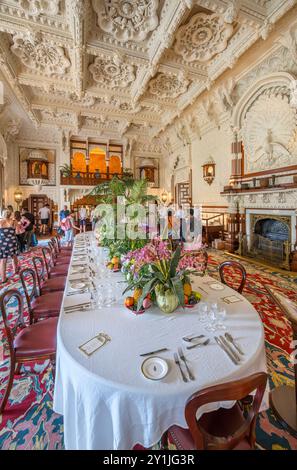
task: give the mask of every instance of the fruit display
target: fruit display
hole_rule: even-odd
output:
[[[193,308],[196,304],[200,302],[201,298],[202,297],[200,293],[195,291],[192,291],[190,295],[188,296],[185,295],[185,307],[188,308]]]
[[[120,258],[115,256],[114,256],[107,265],[108,268],[114,272],[118,272],[121,268]]]
[[[137,309],[138,301],[142,294],[142,289],[138,288],[136,288],[133,293],[133,296],[126,297],[124,302],[126,307],[133,312],[133,313],[138,314],[144,313],[147,309],[151,307],[152,303],[149,294],[143,301],[141,309]]]

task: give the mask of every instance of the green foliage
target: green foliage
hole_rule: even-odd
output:
[[[72,170],[70,165],[68,164],[64,164],[60,166],[60,170],[62,174],[62,176],[67,177],[72,175]]]

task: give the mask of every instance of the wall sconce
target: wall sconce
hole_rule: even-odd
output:
[[[210,185],[212,184],[215,178],[215,166],[216,166],[215,162],[211,156],[204,164],[202,167],[203,169],[203,177],[204,181],[208,183]]]
[[[23,194],[21,190],[19,189],[17,189],[14,193],[14,199],[17,204],[18,209],[19,209],[21,202],[22,204],[23,198]]]
[[[168,194],[166,190],[165,189],[161,195],[161,201],[165,206],[168,200]]]

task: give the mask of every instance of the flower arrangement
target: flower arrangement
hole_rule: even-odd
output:
[[[170,248],[170,244],[157,239],[152,242],[142,249],[129,253],[122,261],[122,269],[125,274],[128,286],[123,293],[134,289],[133,297],[128,297],[125,302],[126,306],[132,307],[137,304],[136,311],[146,308],[148,301],[154,300],[161,310],[166,313],[172,313],[178,306],[193,305],[200,300],[200,294],[192,290],[190,275],[204,275],[207,264],[207,255],[204,251],[197,253],[192,257],[182,251],[181,247],[178,247],[174,253]]]

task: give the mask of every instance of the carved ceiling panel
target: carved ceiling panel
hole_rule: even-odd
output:
[[[198,13],[192,17],[189,23],[181,27],[177,33],[176,38],[176,42],[174,48],[175,52],[188,62],[198,61],[203,62],[209,61],[212,57],[226,49],[228,40],[231,36],[233,32],[233,28],[232,24],[226,23],[223,16],[212,14]]]
[[[102,30],[110,34],[116,39],[122,42],[133,41],[142,41],[146,39],[147,35],[157,27],[159,22],[157,12],[159,1],[157,0],[92,0],[93,7],[97,14],[98,18],[98,23]]]
[[[53,16],[58,14],[59,10],[60,0],[17,0],[17,2],[22,9],[29,15],[34,16],[38,16],[42,14],[45,15],[51,15]]]
[[[103,125],[98,116],[102,114],[104,121],[112,123],[112,132],[132,138],[131,132],[150,141],[158,135],[179,116],[193,105],[207,89],[214,89],[213,100],[221,112],[233,110],[234,92],[229,86],[219,87],[215,84],[216,80],[239,60],[240,56],[260,38],[270,34],[273,24],[294,6],[292,0],[82,0],[0,0],[0,68],[6,82],[11,85],[16,100],[34,126],[44,123],[48,128],[56,123],[79,130],[98,129],[104,133],[108,126]],[[202,98],[196,117],[189,120],[192,129],[199,134],[204,121],[217,123],[217,115],[212,105]],[[280,44],[292,62],[296,64],[296,52],[297,34],[294,28],[280,37]]]
[[[21,61],[23,65],[34,71],[45,74],[46,76],[59,75],[65,74],[71,65],[70,60],[66,57],[65,50],[61,47],[52,44],[42,38],[43,37],[36,36],[32,38],[25,38],[17,34],[13,36],[13,45],[11,46],[11,50]]]
[[[149,85],[149,90],[152,95],[155,95],[160,98],[176,98],[187,91],[189,82],[184,76],[180,75],[179,76],[175,75],[170,75],[162,73],[159,73],[156,78],[152,79]]]
[[[99,84],[108,86],[112,88],[125,88],[129,86],[131,82],[135,80],[135,67],[126,63],[123,63],[121,59],[116,55],[113,59],[105,59],[98,57],[94,60],[94,63],[89,66],[89,70],[95,82],[99,83]]]

